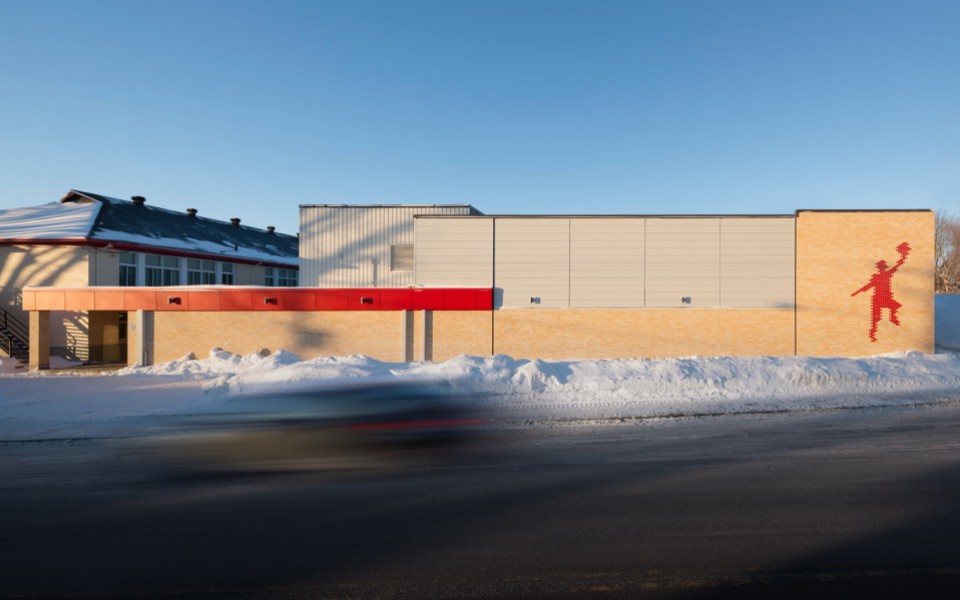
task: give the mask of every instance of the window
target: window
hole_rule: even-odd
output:
[[[265,267],[265,286],[296,287],[298,274],[296,269]]]
[[[132,252],[124,252],[119,254],[119,286],[137,286],[137,277],[136,254]]]
[[[159,286],[180,285],[180,261],[177,257],[150,255],[145,256],[145,282],[147,286]]]
[[[231,263],[223,263],[221,266],[221,284],[228,285],[234,285],[234,265]]]
[[[214,261],[195,259],[187,259],[187,285],[211,285],[216,284],[216,264]]]
[[[390,271],[414,271],[414,245],[392,245],[390,256]]]
[[[298,271],[294,269],[279,269],[279,286],[296,287],[298,284]]]

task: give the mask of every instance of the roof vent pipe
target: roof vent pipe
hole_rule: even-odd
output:
[[[241,221],[241,219],[239,218],[231,218],[230,221],[234,226],[239,226]]]
[[[197,217],[196,216],[198,211],[194,208],[187,208],[186,211],[191,218]]]
[[[139,206],[143,206],[146,200],[146,198],[142,196],[133,196],[132,195],[131,200],[135,205]]]
[[[267,226],[266,229],[269,232],[267,233],[273,234],[275,230],[275,227],[273,226]]]

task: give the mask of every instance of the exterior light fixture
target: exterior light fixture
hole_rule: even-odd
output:
[[[181,303],[181,299],[182,298],[178,297],[171,296],[167,298],[167,303],[169,304],[173,304],[180,305]]]

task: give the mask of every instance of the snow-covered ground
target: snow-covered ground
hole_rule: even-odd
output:
[[[260,391],[321,382],[333,384],[365,378],[425,378],[434,380],[454,395],[480,395],[484,404],[511,422],[544,424],[770,412],[815,411],[960,402],[960,354],[942,348],[960,348],[960,296],[937,296],[937,354],[901,353],[862,358],[752,357],[556,361],[518,360],[505,356],[482,357],[462,356],[440,363],[388,363],[362,356],[324,357],[305,360],[282,350],[265,357],[255,354],[243,356],[215,350],[205,359],[185,358],[156,366],[124,369],[114,373],[81,375],[75,372],[22,373],[10,359],[0,359],[0,440],[53,439],[134,435],[162,417],[223,409],[235,398]]]

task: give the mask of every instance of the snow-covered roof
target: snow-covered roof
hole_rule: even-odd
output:
[[[228,260],[268,262],[294,266],[298,265],[298,238],[294,236],[189,214],[134,202],[71,189],[60,201],[39,206],[0,211],[0,239],[35,240],[95,240],[107,243],[152,247],[173,251],[205,254]]]
[[[57,201],[37,206],[0,210],[0,238],[30,240],[57,239],[82,239],[87,237],[101,209],[101,205],[95,202],[63,204]]]

